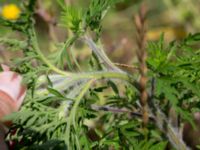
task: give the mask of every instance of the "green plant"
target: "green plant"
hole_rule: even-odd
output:
[[[0,18],[0,24],[11,28],[21,33],[23,37],[24,41],[1,37],[0,42],[6,45],[7,49],[23,51],[24,57],[14,59],[12,69],[23,75],[24,81],[27,85],[28,89],[27,95],[21,110],[6,117],[5,120],[12,120],[13,124],[7,136],[7,141],[14,141],[16,149],[50,149],[133,149],[152,150],[165,149],[167,144],[174,148],[183,150],[187,148],[180,136],[178,131],[181,126],[175,126],[171,123],[170,108],[173,108],[181,122],[186,121],[193,123],[191,115],[194,111],[199,111],[200,66],[198,44],[200,38],[200,34],[191,34],[187,38],[180,42],[173,41],[165,46],[163,35],[158,42],[150,42],[145,48],[145,28],[144,24],[146,18],[145,11],[141,8],[139,16],[136,16],[136,25],[138,32],[138,64],[134,64],[137,70],[132,74],[126,72],[114,65],[104,51],[100,43],[101,27],[101,22],[108,9],[119,1],[113,0],[92,0],[88,9],[77,9],[72,6],[65,6],[64,1],[58,0],[63,9],[62,18],[62,24],[70,29],[72,33],[70,37],[63,43],[59,43],[58,52],[54,54],[53,60],[42,53],[38,44],[37,37],[34,27],[34,15],[35,0],[23,1],[23,12],[18,20],[11,21]],[[72,69],[79,66],[76,58],[70,59],[66,49],[71,47],[77,40],[81,40],[91,49],[92,53],[89,65],[94,71],[76,72]],[[67,65],[70,71],[63,70]],[[91,38],[93,33],[95,33],[95,37]]]

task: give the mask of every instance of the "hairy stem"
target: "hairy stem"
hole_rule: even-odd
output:
[[[70,76],[61,75],[58,77],[55,76],[59,76],[57,75],[50,75],[52,79],[53,87],[57,89],[59,91],[61,91],[65,89],[66,85],[70,83],[70,82],[79,81],[86,79],[93,79],[97,80],[104,79],[118,79],[126,81],[129,83],[134,84],[136,88],[139,88],[139,86],[137,82],[135,81],[134,77],[128,74],[124,73],[113,72],[101,71],[101,72],[83,73],[77,74],[72,72]],[[36,93],[40,95],[43,94],[47,95],[50,92],[46,89],[42,88],[43,89],[38,89]],[[39,84],[38,87],[46,82],[47,82],[47,80],[45,76],[41,76],[38,80]],[[60,82],[54,82],[54,77],[58,79],[55,79],[56,80]]]
[[[97,56],[100,60],[105,65],[108,70],[111,70],[117,72],[123,72],[120,68],[116,67],[112,62],[107,56],[104,51],[104,50],[101,49],[97,47],[97,46],[94,41],[90,38],[86,36],[82,39],[86,42],[86,43]]]

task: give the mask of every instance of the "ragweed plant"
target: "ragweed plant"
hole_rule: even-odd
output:
[[[0,37],[0,41],[7,49],[14,50],[21,50],[23,53],[23,58],[14,58],[12,69],[20,74],[24,76],[24,82],[27,86],[28,90],[24,103],[19,112],[14,113],[3,119],[8,120],[12,120],[13,124],[9,129],[6,139],[16,149],[67,149],[71,150],[80,149],[111,149],[150,150],[165,149],[167,145],[172,149],[188,150],[179,133],[182,121],[188,121],[193,124],[191,113],[199,110],[198,106],[200,97],[199,92],[200,85],[199,78],[200,68],[198,44],[200,38],[199,34],[189,35],[186,39],[181,42],[174,41],[165,46],[163,35],[158,42],[145,44],[145,33],[144,22],[146,18],[143,9],[140,9],[140,13],[136,18],[136,25],[138,32],[138,64],[134,64],[136,69],[132,74],[125,71],[117,67],[109,58],[104,51],[100,41],[102,25],[101,23],[103,18],[111,7],[120,1],[112,0],[92,0],[87,8],[78,9],[72,6],[66,6],[63,0],[58,1],[62,9],[61,24],[68,28],[71,32],[70,37],[64,41],[58,44],[57,50],[52,57],[46,56],[40,48],[38,41],[37,34],[34,27],[34,15],[36,0],[23,1],[23,12],[21,12],[21,17],[14,22],[4,17],[0,18],[0,25],[8,27],[21,34],[23,40]],[[81,67],[76,58],[70,59],[66,50],[72,47],[78,40],[83,42],[92,51],[91,56],[88,62],[93,71],[75,71],[77,66]],[[172,117],[168,113],[172,107],[178,116],[180,122],[178,126],[174,126],[171,122]]]

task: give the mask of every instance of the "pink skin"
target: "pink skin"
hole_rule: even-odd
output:
[[[26,93],[26,88],[23,84],[22,86],[22,77],[18,74],[12,71],[11,72],[9,67],[5,65],[1,65],[3,72],[0,72],[0,120],[7,115],[12,114],[10,113],[18,111],[25,97]],[[5,132],[4,124],[0,123],[0,149],[3,150],[7,150],[7,147],[3,139]]]
[[[0,111],[0,119],[5,116],[13,112],[18,111],[24,99],[26,92],[26,88],[23,84],[22,86],[22,77],[18,74],[14,72],[10,71],[10,70],[7,66],[3,65],[2,64],[3,72],[0,73]]]

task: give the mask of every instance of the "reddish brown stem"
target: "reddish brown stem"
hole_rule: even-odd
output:
[[[142,106],[143,121],[143,125],[146,126],[148,123],[149,119],[148,110],[148,106],[147,102],[148,98],[148,95],[146,87],[148,79],[147,76],[147,69],[146,62],[147,54],[145,49],[146,45],[146,34],[145,36],[146,30],[146,25],[145,21],[146,17],[146,8],[144,4],[140,7],[139,14],[135,15],[135,23],[137,34],[137,35],[136,39],[138,48],[137,52],[137,56],[139,63],[139,68],[140,78],[139,82],[140,88],[140,102]]]

